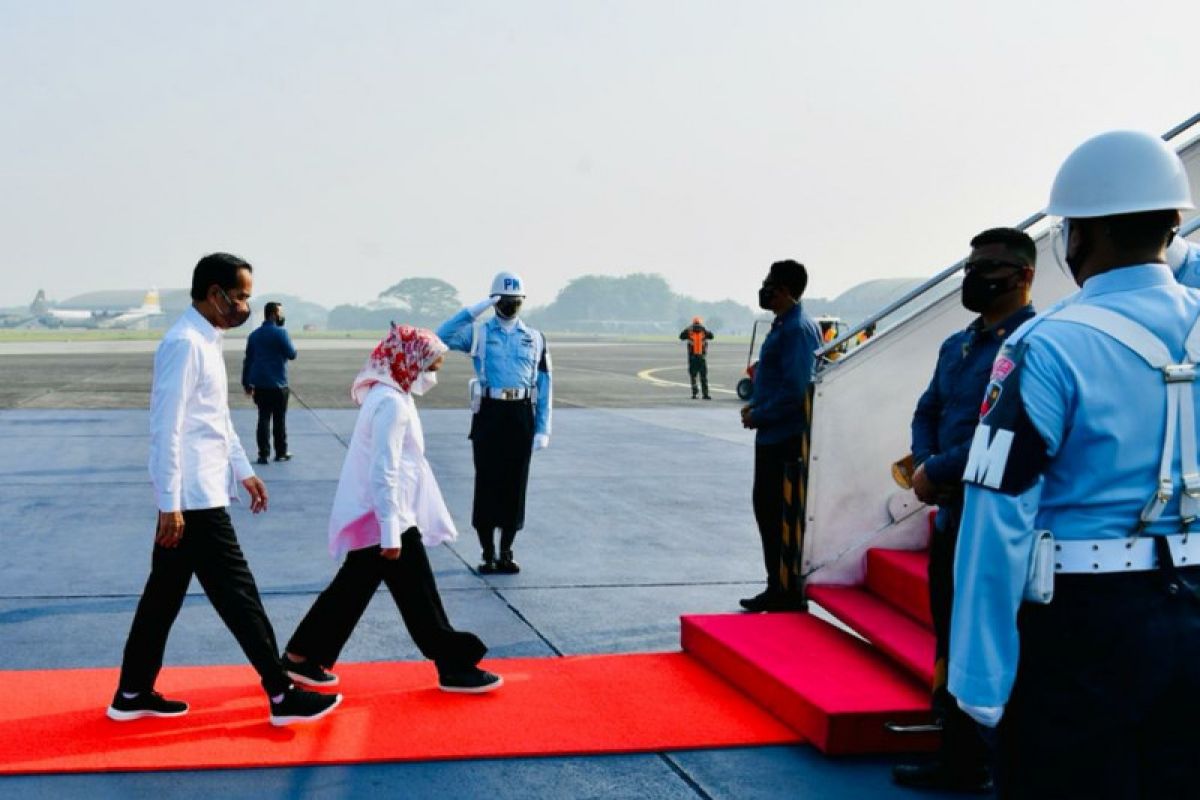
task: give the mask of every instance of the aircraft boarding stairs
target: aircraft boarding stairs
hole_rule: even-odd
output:
[[[908,490],[898,490],[891,476],[891,464],[908,453],[912,410],[927,385],[943,339],[972,321],[959,300],[959,261],[822,348],[818,356],[844,352],[837,360],[821,358],[814,384],[805,486],[798,487],[800,543],[794,571],[812,603],[836,619],[837,624],[816,613],[741,614],[685,616],[681,621],[683,648],[759,702],[826,754],[844,754],[929,749],[936,745],[936,734],[894,733],[886,723],[913,725],[931,721],[929,706],[934,667],[934,647],[926,576],[931,514]],[[1075,290],[1051,254],[1055,230],[1040,212],[1017,224],[1036,240],[1039,256],[1034,288],[1034,305],[1041,310]],[[1175,145],[1189,172],[1194,194],[1200,189],[1200,113],[1163,135]],[[1200,220],[1192,211],[1180,233],[1196,241]],[[877,325],[877,335],[855,347],[858,332]]]

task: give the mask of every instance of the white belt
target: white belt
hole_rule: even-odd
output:
[[[524,400],[530,398],[530,389],[525,387],[503,388],[487,387],[484,391],[484,396],[491,399],[511,401]]]
[[[1155,569],[1158,565],[1154,542],[1155,536],[1144,535],[1130,538],[1094,540],[1055,540],[1054,547],[1055,572],[1069,574],[1144,571]],[[1183,567],[1200,565],[1200,532],[1191,535],[1177,534],[1161,537],[1168,540],[1173,561],[1176,567]]]

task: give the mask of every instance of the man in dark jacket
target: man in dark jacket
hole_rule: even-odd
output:
[[[761,347],[751,402],[741,410],[743,426],[756,431],[753,506],[761,540],[767,579],[767,589],[758,595],[739,601],[744,610],[755,612],[786,610],[795,607],[796,600],[784,591],[780,573],[784,503],[785,464],[799,460],[803,432],[807,424],[804,408],[815,365],[815,352],[821,345],[821,334],[816,322],[801,309],[800,299],[807,285],[807,273],[803,265],[791,259],[773,263],[759,291],[759,306],[774,313],[775,317]]]
[[[297,357],[297,351],[284,327],[285,319],[281,303],[269,302],[264,306],[264,323],[248,337],[242,375],[243,390],[253,398],[259,412],[257,430],[258,464],[265,464],[269,461],[272,426],[276,461],[287,461],[292,458],[287,446],[286,417],[289,394],[287,362]]]
[[[704,400],[711,400],[708,383],[706,358],[708,349],[708,342],[714,338],[714,334],[703,325],[703,319],[699,316],[695,316],[692,321],[692,325],[684,329],[679,335],[679,339],[687,343],[688,367],[692,393],[692,399],[698,399],[698,378]]]
[[[912,419],[913,489],[921,501],[939,506],[930,545],[929,579],[930,603],[936,641],[933,710],[943,723],[942,745],[935,759],[927,763],[898,765],[894,770],[894,780],[904,785],[931,789],[983,791],[990,785],[987,752],[971,721],[946,690],[954,563],[963,499],[962,476],[997,353],[1006,337],[1035,314],[1030,299],[1037,248],[1027,234],[1016,229],[1000,228],[980,232],[970,243],[972,249],[964,268],[961,300],[965,308],[980,315],[967,327],[943,341],[932,380],[918,402]]]

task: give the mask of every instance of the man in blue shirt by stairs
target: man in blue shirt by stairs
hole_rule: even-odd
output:
[[[276,461],[288,461],[292,457],[287,445],[286,416],[290,392],[288,383],[287,362],[297,357],[297,352],[284,326],[285,322],[282,305],[276,302],[268,302],[264,307],[264,323],[248,336],[242,375],[243,390],[252,397],[258,409],[257,439],[258,455],[257,463],[265,465],[269,461],[272,432],[275,447]]]

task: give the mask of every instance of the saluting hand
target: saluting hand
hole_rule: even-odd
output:
[[[155,539],[155,543],[165,548],[176,548],[182,539],[184,528],[184,519],[181,511],[164,512],[159,511]]]
[[[268,504],[268,494],[264,482],[256,476],[252,476],[242,481],[242,485],[244,486],[250,497],[251,502],[250,507],[252,512],[256,514],[267,510]]]

